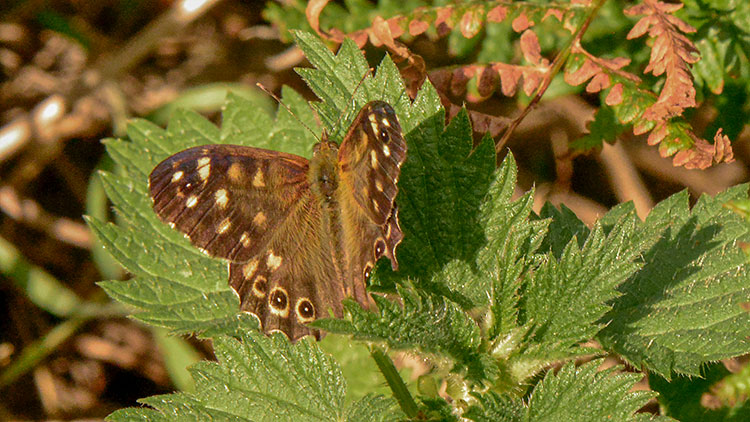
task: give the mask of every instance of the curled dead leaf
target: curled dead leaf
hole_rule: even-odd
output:
[[[716,163],[725,162],[734,162],[733,151],[730,140],[728,136],[722,133],[723,129],[719,128],[714,136],[714,143],[715,155],[714,160]]]
[[[734,161],[733,152],[729,138],[719,129],[714,137],[714,145],[703,139],[698,137],[689,131],[689,135],[695,143],[691,149],[678,152],[673,159],[673,165],[678,166],[683,166],[688,169],[704,169],[709,167],[715,163],[728,162]]]

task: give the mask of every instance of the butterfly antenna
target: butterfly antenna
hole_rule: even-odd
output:
[[[316,138],[320,143],[321,138],[308,126],[291,110],[289,106],[282,102],[280,98],[267,88],[259,82],[255,84],[270,96],[276,100],[278,104],[285,108],[290,114],[292,116]]]
[[[374,70],[373,68],[368,68],[368,69],[355,87],[351,94],[350,98],[345,107],[340,114],[338,119],[332,127],[335,128],[339,125],[342,119],[347,113],[350,106],[354,101],[353,100],[357,91],[361,87],[368,75],[372,74]]]

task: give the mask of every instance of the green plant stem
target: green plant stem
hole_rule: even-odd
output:
[[[0,388],[7,386],[32,369],[47,356],[56,350],[58,346],[74,335],[83,324],[93,319],[99,318],[122,317],[127,316],[127,310],[118,304],[108,304],[84,303],[75,310],[70,318],[57,325],[41,338],[25,347],[14,361],[0,373]]]
[[[372,345],[370,352],[371,355],[385,379],[394,396],[398,402],[402,410],[409,418],[413,418],[417,417],[419,412],[417,405],[390,358],[381,347]]]
[[[58,346],[74,335],[83,324],[93,319],[123,317],[127,316],[128,312],[122,305],[112,303],[102,304],[85,302],[72,311],[71,317],[57,325],[41,338],[24,347],[16,359],[0,373],[0,388],[7,386],[32,369],[42,360],[56,350]]]

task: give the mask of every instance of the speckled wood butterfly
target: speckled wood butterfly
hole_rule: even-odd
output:
[[[149,186],[154,210],[162,220],[183,233],[196,246],[206,253],[229,261],[229,283],[239,296],[241,309],[257,316],[264,332],[282,331],[293,341],[307,334],[320,338],[322,333],[305,325],[316,319],[329,316],[330,309],[336,317],[343,317],[342,300],[351,296],[365,308],[369,304],[365,284],[376,261],[383,256],[389,257],[394,271],[398,266],[394,251],[402,238],[395,201],[400,168],[406,157],[407,148],[394,109],[383,101],[374,101],[365,105],[353,121],[340,146],[324,138],[314,146],[312,160],[285,153],[234,145],[207,145],[187,149],[164,160],[150,173]]]

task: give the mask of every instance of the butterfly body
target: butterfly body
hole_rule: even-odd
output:
[[[229,285],[239,294],[241,310],[257,315],[265,332],[282,331],[293,341],[305,335],[321,338],[321,333],[305,326],[313,320],[329,316],[329,311],[339,318],[343,315],[342,299],[352,297],[363,306],[367,306],[366,280],[376,261],[383,256],[390,258],[393,268],[397,269],[395,250],[403,236],[399,227],[395,199],[400,168],[406,156],[406,145],[393,109],[385,102],[371,102],[364,106],[352,123],[340,146],[325,139],[314,146],[312,160],[289,154],[255,148],[230,145],[210,145],[192,148],[169,157],[157,166],[150,175],[149,185],[156,213],[161,219],[182,232],[195,245],[210,255],[229,260]]]

